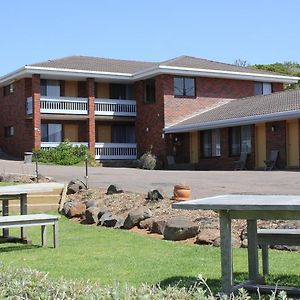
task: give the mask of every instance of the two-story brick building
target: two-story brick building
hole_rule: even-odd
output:
[[[85,143],[97,159],[135,159],[149,149],[164,159],[169,154],[176,154],[177,161],[202,163],[203,153],[201,152],[203,139],[200,135],[201,127],[195,128],[188,133],[183,133],[178,124],[214,108],[226,105],[236,99],[283,91],[283,85],[297,82],[298,78],[191,57],[183,56],[163,62],[143,62],[79,56],[73,56],[29,65],[0,78],[0,99],[1,107],[0,130],[0,146],[2,150],[18,157],[22,157],[25,151],[29,151],[34,148],[44,148],[55,147],[65,139],[77,144]],[[214,132],[209,139],[220,139]],[[228,168],[225,163],[221,168]]]

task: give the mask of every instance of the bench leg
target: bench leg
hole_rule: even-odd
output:
[[[2,203],[2,215],[4,216],[8,216],[9,214],[9,207],[8,200],[3,200]],[[9,229],[5,228],[3,230],[2,228],[3,236],[4,237],[8,237],[9,235]]]
[[[42,225],[41,228],[41,233],[42,247],[45,247],[47,244],[47,236],[46,225]]]
[[[53,226],[53,240],[54,248],[57,248],[58,246],[58,223],[56,220]]]
[[[20,209],[21,215],[25,215],[28,214],[27,205],[27,194],[21,194],[20,197]],[[21,227],[21,239],[25,241],[26,239],[27,241],[27,229],[23,227]]]
[[[264,245],[260,246],[262,247],[262,261],[263,271],[263,275],[265,276],[269,274],[269,260],[268,249],[268,245]]]

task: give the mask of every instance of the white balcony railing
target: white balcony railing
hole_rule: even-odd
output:
[[[136,116],[136,101],[134,100],[125,100],[105,99],[101,99],[97,98],[96,100],[95,98],[95,115],[119,116]]]
[[[137,158],[137,148],[135,143],[96,143],[95,148],[95,157],[96,159],[105,160],[123,160],[127,159],[128,160],[133,160]]]
[[[133,160],[137,158],[137,147],[135,143],[96,143],[95,146],[95,159],[106,160]],[[41,149],[45,150],[57,147],[59,144],[59,142],[42,142],[41,145]],[[88,146],[88,143],[80,142],[72,142],[72,145],[77,146],[83,145]]]
[[[64,114],[87,115],[88,113],[88,98],[66,97],[55,97],[41,96],[40,103],[40,112],[47,114]],[[136,116],[136,100],[126,100],[104,99],[100,99],[96,98],[95,101],[95,115],[100,116],[129,116],[133,117]],[[33,105],[32,96],[27,99],[27,105],[26,110],[27,116],[32,115],[33,111]]]

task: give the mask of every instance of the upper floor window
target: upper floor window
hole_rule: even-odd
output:
[[[179,97],[194,97],[196,96],[195,83],[195,78],[187,77],[174,77],[174,96]]]
[[[110,98],[113,99],[126,99],[131,100],[129,99],[134,99],[133,85],[129,84],[110,84]]]
[[[155,79],[149,79],[144,81],[144,102],[147,103],[155,103],[155,95],[156,91],[155,86]]]
[[[215,129],[213,130],[209,130],[203,131],[202,136],[202,156],[206,158],[211,157],[218,157],[221,155],[220,146],[220,129]]]
[[[230,128],[230,154],[234,156],[240,155],[241,152],[251,153],[251,127],[252,126],[248,125],[246,126],[234,127]]]
[[[14,136],[14,127],[12,126],[6,126],[8,127],[4,127],[4,136],[6,137],[10,137]]]
[[[255,82],[254,85],[254,95],[267,95],[272,93],[272,83],[264,82]]]
[[[10,85],[4,86],[3,91],[3,96],[7,96],[13,93],[14,89],[13,84],[8,84]]]
[[[40,82],[40,92],[42,96],[59,97],[60,97],[61,94],[60,89],[60,81],[58,80],[43,80],[43,78]]]

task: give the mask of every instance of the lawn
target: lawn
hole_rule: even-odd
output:
[[[52,278],[80,279],[96,281],[104,285],[111,285],[116,282],[125,283],[136,286],[146,282],[153,284],[158,283],[162,285],[179,283],[187,286],[195,281],[195,276],[200,273],[207,278],[209,283],[214,289],[218,289],[220,284],[220,265],[219,248],[204,246],[190,245],[177,242],[155,240],[149,237],[140,236],[132,232],[92,226],[81,225],[62,217],[59,226],[59,248],[39,248],[40,240],[40,232],[38,227],[29,228],[28,235],[33,241],[33,245],[9,244],[0,244],[0,259],[5,265],[20,266],[26,266],[49,273]],[[291,284],[300,286],[299,272],[300,268],[300,253],[294,253],[279,251],[270,251],[270,270],[274,275],[271,279],[274,284],[280,279],[280,284]],[[238,281],[246,276],[247,254],[246,249],[234,249],[234,268]],[[52,230],[48,231],[48,244],[52,247]],[[14,230],[12,234],[18,234],[18,230]]]

